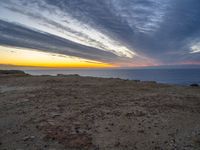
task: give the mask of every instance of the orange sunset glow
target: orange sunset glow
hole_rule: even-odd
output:
[[[0,59],[0,64],[11,65],[19,66],[34,67],[40,67],[59,68],[89,68],[87,67],[94,68],[102,68],[113,67],[113,65],[97,61],[89,60],[76,57],[63,55],[54,53],[47,53],[33,50],[27,49],[16,48],[0,46],[0,54],[1,52]]]

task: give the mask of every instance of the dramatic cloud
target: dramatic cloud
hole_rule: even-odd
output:
[[[200,18],[200,0],[0,0],[0,45],[27,48],[48,52],[57,53],[109,63],[118,64],[122,66],[135,66],[173,64],[193,63],[200,64]]]

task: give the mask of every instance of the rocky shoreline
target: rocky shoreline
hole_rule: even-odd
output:
[[[40,76],[31,76],[21,72],[9,72],[3,73],[0,71],[0,145],[0,149],[5,150],[71,150],[82,149],[119,150],[124,149],[128,150],[136,149],[140,150],[169,149],[199,150],[200,146],[200,88],[195,86],[191,87],[160,84],[153,82],[147,82],[133,81],[118,79],[111,79],[88,77],[81,77],[77,75]]]

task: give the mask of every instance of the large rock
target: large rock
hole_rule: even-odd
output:
[[[0,70],[0,76],[27,76],[29,75],[24,72],[25,71],[16,70]]]
[[[199,87],[199,85],[197,84],[192,84],[189,86],[194,87]]]

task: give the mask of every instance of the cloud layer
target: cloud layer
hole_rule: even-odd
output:
[[[51,52],[73,56],[126,66],[154,65],[177,64],[193,63],[200,64],[200,4],[200,0],[122,0],[46,0],[0,0],[0,45],[35,49],[47,52]]]

